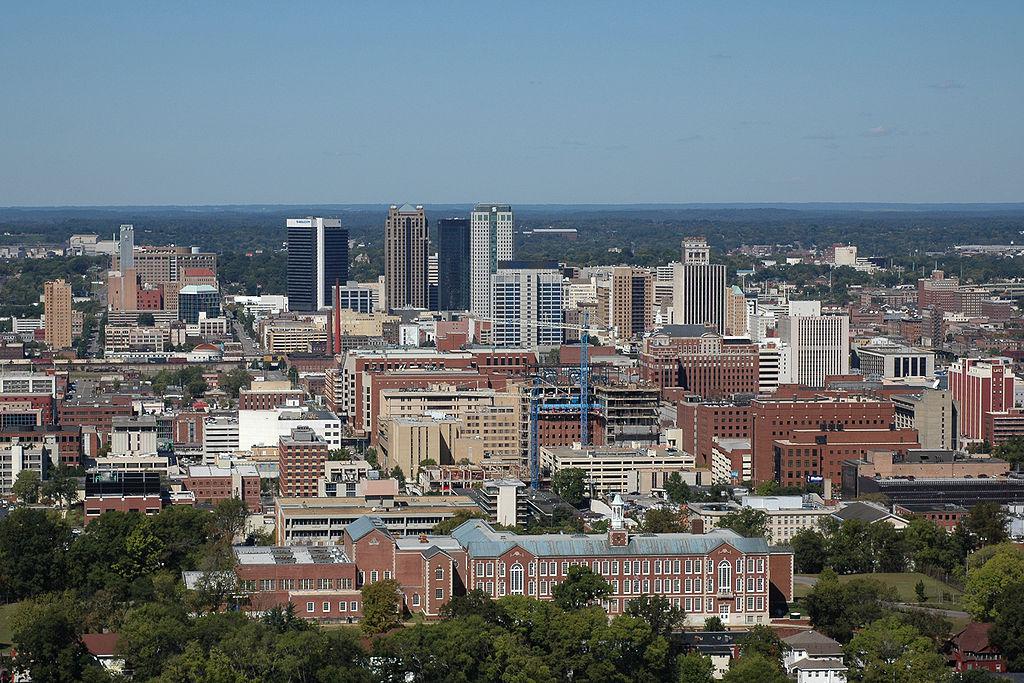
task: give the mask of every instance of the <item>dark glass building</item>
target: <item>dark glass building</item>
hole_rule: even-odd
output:
[[[438,293],[437,309],[444,311],[457,311],[468,310],[470,305],[470,221],[465,218],[446,218],[438,221]]]
[[[188,285],[179,289],[178,300],[178,307],[179,319],[190,324],[198,323],[200,313],[205,313],[207,318],[219,317],[221,312],[220,305],[220,296],[217,289],[209,285]]]
[[[348,231],[342,227],[339,218],[309,218],[301,219],[287,219],[288,256],[287,291],[290,311],[311,312],[331,305],[332,297],[331,288],[336,282],[344,286],[347,281],[349,268]]]

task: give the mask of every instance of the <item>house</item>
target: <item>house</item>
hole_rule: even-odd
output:
[[[865,501],[853,501],[831,515],[840,522],[853,519],[861,520],[870,524],[881,522],[889,523],[898,530],[906,528],[909,524],[909,520],[893,513],[883,506],[873,502]]]
[[[747,631],[687,631],[673,634],[673,639],[683,652],[694,652],[710,658],[714,666],[714,677],[718,679],[722,678],[728,670],[732,660],[739,656],[742,637],[746,635]]]
[[[992,672],[1005,672],[1007,665],[1005,658],[989,641],[989,633],[992,623],[972,622],[953,636],[947,643],[947,650],[949,662],[954,669],[959,672],[975,669],[982,669]]]
[[[115,674],[123,673],[125,664],[124,659],[117,655],[117,648],[120,635],[116,633],[87,633],[82,635],[82,640],[87,649],[106,671]]]
[[[843,663],[843,659],[824,658],[826,659],[803,659],[793,664],[790,670],[791,675],[795,673],[797,683],[847,683],[847,668]]]
[[[784,655],[783,662],[788,674],[796,677],[797,683],[847,683],[846,668],[843,663],[843,649],[840,643],[814,630],[807,630],[782,639],[789,649]]]

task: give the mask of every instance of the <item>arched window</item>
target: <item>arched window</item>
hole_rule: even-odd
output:
[[[731,562],[724,560],[719,563],[718,572],[718,583],[719,591],[727,590],[731,588],[732,570]]]
[[[509,569],[510,581],[510,594],[523,594],[524,590],[524,569],[522,565],[517,562]]]

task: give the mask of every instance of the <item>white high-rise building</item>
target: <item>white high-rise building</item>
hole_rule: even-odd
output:
[[[562,276],[555,262],[503,262],[496,273],[491,276],[492,338],[495,346],[532,348],[559,346],[563,339],[563,289]]]
[[[683,262],[675,265],[673,295],[673,323],[679,325],[701,325],[711,327],[724,335],[726,327],[726,270],[724,265],[710,263],[710,249],[703,237],[689,237],[684,239],[682,252]]]
[[[473,313],[484,318],[491,317],[491,275],[497,272],[497,262],[513,260],[513,234],[514,218],[511,206],[500,204],[478,204],[471,213],[470,240],[470,308]]]
[[[850,360],[849,319],[846,315],[822,315],[819,301],[790,301],[788,314],[779,320],[779,337],[785,346],[785,381],[780,376],[780,383],[797,384],[810,387],[823,387],[825,376],[849,374]]]
[[[119,270],[123,272],[134,268],[134,228],[132,224],[122,224],[119,230],[118,251],[119,263],[118,261]]]

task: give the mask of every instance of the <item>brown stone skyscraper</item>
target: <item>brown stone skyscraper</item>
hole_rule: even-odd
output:
[[[70,348],[72,344],[72,291],[70,285],[62,279],[49,281],[44,284],[45,341],[52,349],[61,349]]]
[[[428,309],[427,262],[429,243],[427,220],[422,206],[405,204],[400,207],[396,205],[390,206],[385,227],[385,287],[386,305],[388,309],[407,307]]]

